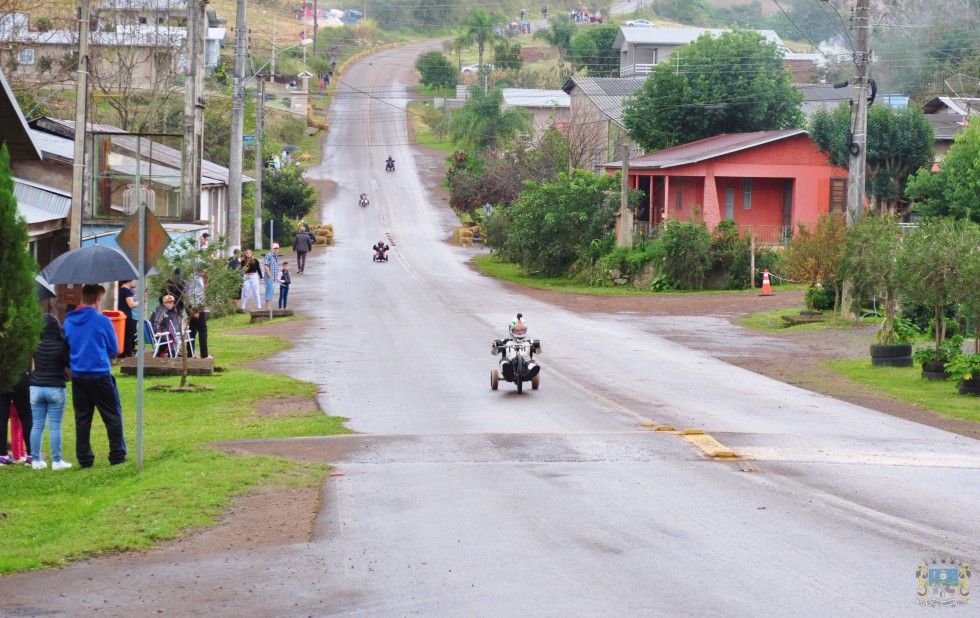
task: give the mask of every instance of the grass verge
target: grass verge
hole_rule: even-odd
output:
[[[158,540],[175,538],[190,526],[211,525],[233,497],[260,485],[318,486],[327,467],[259,456],[233,457],[208,448],[207,444],[220,440],[285,437],[345,433],[341,418],[315,413],[258,418],[253,409],[256,400],[283,395],[315,395],[315,385],[286,377],[244,368],[239,365],[286,348],[287,344],[277,337],[234,334],[230,329],[247,327],[248,316],[232,316],[209,323],[211,349],[217,360],[236,359],[224,372],[210,377],[193,377],[191,382],[211,384],[213,391],[194,393],[145,392],[144,399],[144,468],[138,473],[135,468],[135,378],[117,377],[124,413],[129,462],[111,468],[106,461],[107,445],[103,425],[97,420],[93,423],[92,442],[97,458],[95,467],[85,470],[74,468],[63,472],[36,471],[22,465],[2,467],[0,478],[0,574],[60,564],[102,552],[147,548]],[[74,418],[69,400],[63,426],[64,459],[74,462]],[[179,378],[147,378],[146,385],[178,383]],[[47,431],[42,450],[47,454]]]
[[[880,324],[881,318],[862,318],[856,322],[842,319],[829,319],[819,322],[794,325],[790,327],[782,318],[786,316],[799,315],[801,308],[797,307],[772,310],[754,313],[738,320],[739,324],[748,328],[764,331],[783,331],[790,329],[794,332],[802,332],[832,330],[844,330],[872,324]],[[787,289],[785,286],[779,289]]]
[[[956,382],[950,381],[932,381],[921,378],[920,367],[903,368],[895,367],[873,367],[868,359],[830,360],[825,364],[836,372],[858,383],[866,385],[893,396],[903,401],[917,405],[948,417],[980,422],[980,407],[977,397],[958,394]]]
[[[427,124],[424,117],[425,110],[429,108],[429,103],[419,101],[415,101],[408,104],[409,117],[412,127],[412,140],[415,144],[436,149],[441,151],[448,155],[453,154],[457,149],[449,137],[440,138]]]
[[[634,288],[626,286],[608,287],[589,286],[569,277],[548,277],[526,274],[519,264],[505,261],[494,253],[476,256],[473,261],[477,269],[485,275],[506,281],[544,290],[574,294],[581,294],[597,296],[652,296],[675,295],[711,295],[715,294],[734,295],[751,295],[758,294],[758,290],[700,290],[682,291],[674,290],[663,292]],[[780,286],[780,290],[794,289],[795,286]]]

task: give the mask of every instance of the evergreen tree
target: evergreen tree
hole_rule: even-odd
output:
[[[38,343],[42,324],[41,313],[33,281],[37,265],[28,250],[28,231],[26,222],[17,216],[17,207],[13,192],[13,182],[7,145],[1,145],[0,150],[0,392],[7,392],[17,383]]]

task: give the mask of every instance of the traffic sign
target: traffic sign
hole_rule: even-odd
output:
[[[163,254],[172,239],[150,209],[146,207],[145,230],[146,237],[145,244],[145,251],[144,274],[150,270]],[[136,266],[139,262],[139,210],[130,215],[129,220],[117,237],[117,243],[120,248]]]

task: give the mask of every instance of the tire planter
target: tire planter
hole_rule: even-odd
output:
[[[965,380],[959,385],[959,394],[965,394],[980,395],[980,378],[974,378],[970,380]]]
[[[942,361],[927,361],[922,364],[922,378],[930,380],[947,380],[950,374],[944,370],[945,363]]]
[[[909,367],[913,366],[912,355],[912,344],[872,344],[869,349],[873,366],[886,366]]]

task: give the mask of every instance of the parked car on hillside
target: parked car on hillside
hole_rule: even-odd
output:
[[[626,21],[625,25],[629,27],[651,27],[655,24],[647,20],[643,19],[638,19],[634,20]]]
[[[461,71],[464,74],[471,74],[478,73],[480,69],[480,64],[473,64],[463,67]],[[489,63],[484,63],[484,67],[489,70],[492,71],[494,68],[493,64]]]

